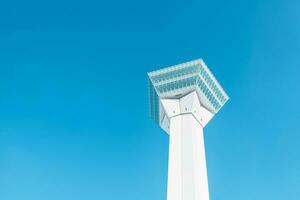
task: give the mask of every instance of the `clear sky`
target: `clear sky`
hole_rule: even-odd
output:
[[[136,0],[120,1],[73,1],[69,0],[37,1],[0,1],[0,200],[166,200],[168,144],[168,137],[148,116],[147,83],[146,73],[159,68],[202,57],[231,98],[205,129],[205,136],[209,182],[211,200],[300,200],[300,45],[300,4],[299,0],[207,1],[163,1],[159,0],[143,1]]]

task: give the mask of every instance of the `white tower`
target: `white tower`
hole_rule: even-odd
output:
[[[227,101],[228,97],[213,75],[202,60],[198,59],[193,61],[169,67],[148,73],[149,82],[150,116],[154,120],[170,135],[169,146],[168,188],[167,189],[167,200],[209,200],[209,194],[206,165],[205,151],[203,133],[203,129],[205,126]]]

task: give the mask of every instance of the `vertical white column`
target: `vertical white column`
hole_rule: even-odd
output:
[[[168,185],[167,200],[209,200],[209,196],[207,176],[206,166],[205,151],[203,136],[203,128],[191,113],[185,113],[170,118],[170,131],[169,154]]]
[[[171,118],[170,125],[170,129],[169,150],[169,154],[168,173],[168,177],[167,196],[167,200],[182,200],[182,147],[181,143],[182,139],[181,126],[182,126],[181,119],[181,115]]]

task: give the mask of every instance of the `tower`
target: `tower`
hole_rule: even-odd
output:
[[[229,98],[201,58],[196,60],[150,72],[148,74],[149,87],[150,117],[159,124],[162,129],[169,134],[169,154],[168,175],[167,200],[209,200],[209,195],[204,144],[203,129],[212,118],[221,108]]]

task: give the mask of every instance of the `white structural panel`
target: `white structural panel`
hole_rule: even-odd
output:
[[[170,135],[169,150],[168,184],[167,195],[167,200],[209,200],[209,195],[204,144],[203,132],[203,128],[214,115],[201,106],[196,92],[193,92],[178,99],[161,99],[161,103],[165,113],[162,114],[162,120],[161,125],[166,130],[167,128]]]
[[[168,133],[170,132],[169,127],[170,129],[170,118],[182,114],[192,114],[196,120],[200,123],[202,127],[205,127],[210,120],[211,120],[214,115],[214,114],[209,111],[205,106],[206,105],[201,105],[198,94],[196,91],[194,91],[190,93],[185,95],[180,98],[176,99],[161,99],[160,102],[161,102],[160,107],[160,126]]]

